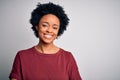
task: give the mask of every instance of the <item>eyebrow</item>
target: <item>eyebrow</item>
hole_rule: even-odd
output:
[[[47,22],[43,22],[41,23],[45,23],[49,25],[49,23]],[[54,24],[54,26],[60,26],[58,24]]]

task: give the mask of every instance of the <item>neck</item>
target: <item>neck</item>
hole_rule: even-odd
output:
[[[36,47],[40,52],[45,53],[50,53],[55,52],[53,51],[57,48],[53,43],[49,44],[46,44],[41,42],[40,41]]]

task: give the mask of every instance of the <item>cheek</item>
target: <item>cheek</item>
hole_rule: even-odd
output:
[[[47,29],[39,29],[39,33],[44,33],[46,30]]]
[[[58,29],[57,34],[58,35],[60,30],[61,29]]]
[[[56,39],[58,36],[58,32],[56,32],[55,37]]]
[[[58,30],[54,32],[57,36],[59,31],[59,30]]]
[[[43,36],[44,31],[39,29],[38,32],[38,36],[41,37]]]

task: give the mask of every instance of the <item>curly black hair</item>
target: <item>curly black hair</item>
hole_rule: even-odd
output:
[[[33,30],[36,37],[38,37],[38,32],[35,27],[39,24],[40,19],[45,15],[50,14],[52,14],[58,17],[60,21],[60,28],[58,33],[58,37],[59,36],[65,32],[63,31],[65,31],[67,26],[69,22],[69,19],[62,6],[55,4],[51,2],[47,3],[41,4],[40,3],[38,4],[36,10],[35,8],[31,14],[31,17],[30,22],[32,25],[32,30]]]

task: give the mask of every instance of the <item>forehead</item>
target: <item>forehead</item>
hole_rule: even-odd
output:
[[[60,23],[59,18],[56,16],[52,14],[47,14],[43,16],[40,21],[43,22],[47,21],[51,22]]]

